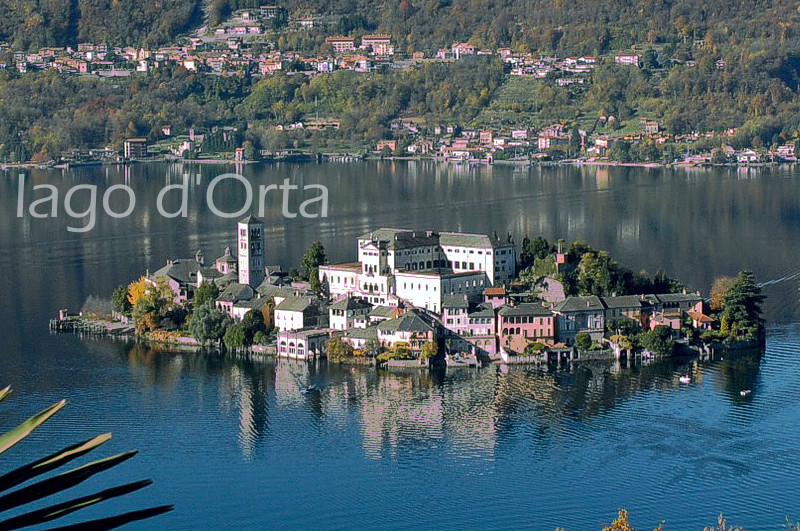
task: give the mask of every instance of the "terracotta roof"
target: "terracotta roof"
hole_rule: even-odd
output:
[[[495,296],[506,295],[506,291],[504,287],[489,287],[491,288],[486,288],[484,291],[484,295],[491,296]]]

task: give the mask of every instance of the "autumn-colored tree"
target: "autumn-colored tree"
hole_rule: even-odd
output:
[[[424,360],[434,356],[438,353],[438,348],[436,344],[429,341],[422,345],[420,354],[419,359]]]
[[[137,280],[129,284],[127,298],[129,303],[131,307],[135,307],[140,298],[141,298],[146,294],[147,290],[147,284],[146,277],[142,276]]]
[[[336,363],[340,363],[346,359],[352,358],[354,354],[354,350],[351,344],[345,341],[340,337],[336,336],[327,340],[325,344],[325,350],[328,361]]]
[[[723,276],[715,279],[711,288],[711,297],[710,308],[713,310],[721,310],[724,306],[724,296],[733,284],[735,280],[733,277],[727,276]]]
[[[635,528],[631,526],[628,520],[628,512],[624,509],[619,509],[618,516],[610,525],[603,527],[602,531],[635,531]],[[663,527],[663,521],[653,530],[656,531],[662,531]]]

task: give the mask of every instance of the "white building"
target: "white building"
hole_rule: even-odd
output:
[[[515,277],[516,251],[514,244],[484,235],[426,231],[422,232],[400,229],[381,229],[358,237],[358,263],[327,265],[319,267],[320,280],[331,296],[348,295],[358,296],[373,304],[396,305],[399,298],[417,306],[440,312],[442,296],[451,293],[478,293],[487,287],[510,281]],[[400,283],[399,278],[405,278],[405,288]]]
[[[238,265],[239,283],[249,285],[254,288],[261,284],[264,279],[264,271],[263,224],[252,216],[248,216],[239,222],[237,227],[238,249]]]
[[[312,297],[305,297],[294,296],[285,298],[276,304],[274,312],[275,318],[275,327],[282,331],[289,330],[297,330],[311,326],[321,326],[325,323],[320,323],[320,318],[322,311],[318,302]]]
[[[314,359],[325,354],[325,343],[329,337],[327,331],[319,329],[307,329],[303,330],[283,331],[278,332],[277,341],[278,347],[277,352],[278,356],[303,360]]]
[[[366,319],[372,308],[370,304],[362,300],[348,296],[329,306],[329,328],[336,330],[346,330],[353,327],[355,320],[359,318]]]
[[[480,272],[446,273],[426,272],[398,272],[395,276],[397,298],[407,301],[414,306],[428,310],[441,315],[444,297],[451,294],[463,294],[477,296],[481,294],[486,287],[486,275]]]

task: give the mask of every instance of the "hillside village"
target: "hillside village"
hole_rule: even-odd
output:
[[[173,45],[154,49],[114,47],[101,43],[81,43],[74,47],[45,47],[32,54],[15,50],[6,43],[0,43],[0,68],[21,74],[51,70],[67,75],[117,79],[151,75],[164,67],[176,67],[202,76],[262,78],[277,75],[322,76],[343,70],[369,74],[415,68],[426,63],[451,63],[479,56],[500,58],[509,78],[537,79],[556,87],[581,90],[592,83],[592,73],[603,61],[639,70],[654,61],[645,50],[624,50],[608,56],[551,57],[515,51],[510,48],[486,49],[458,41],[427,55],[423,52],[404,53],[390,35],[368,34],[352,36],[328,35],[321,46],[304,45],[305,51],[292,50],[282,35],[296,34],[326,26],[320,14],[291,15],[281,6],[265,5],[257,9],[236,11],[217,27],[205,26]],[[481,124],[433,123],[417,117],[392,119],[390,137],[368,146],[365,152],[387,156],[429,156],[459,162],[525,161],[575,159],[587,161],[650,162],[691,165],[718,163],[755,164],[770,162],[796,162],[795,144],[792,140],[767,146],[734,148],[729,145],[737,129],[671,134],[654,116],[642,116],[637,124],[618,129],[619,117],[599,115],[589,127],[582,128],[563,120],[547,124],[533,124],[525,118],[515,124],[486,122]],[[235,126],[221,123],[207,132],[195,127],[183,132],[160,126],[158,136],[163,145],[154,150],[154,138],[129,137],[121,153],[105,145],[89,151],[74,150],[60,155],[59,162],[84,162],[94,160],[139,160],[157,153],[183,158],[194,158],[224,153],[238,160],[258,160],[279,154],[268,149],[244,150]],[[338,131],[343,126],[339,116],[314,116],[272,126],[276,132],[315,132]],[[670,58],[671,67],[695,68],[695,60]],[[725,70],[725,60],[718,60],[713,67]],[[660,146],[673,145],[677,148],[661,153]],[[706,45],[701,38],[693,43],[700,49]],[[638,156],[630,155],[634,148],[642,152]],[[708,150],[708,143],[718,146]]]
[[[710,330],[713,319],[704,314],[704,302],[699,293],[667,293],[600,297],[596,296],[568,297],[558,281],[550,279],[545,290],[535,293],[521,289],[516,280],[517,250],[511,238],[473,234],[383,228],[362,235],[355,241],[358,262],[319,265],[315,282],[291,282],[278,266],[265,265],[266,249],[263,240],[263,223],[249,216],[237,224],[237,255],[229,249],[209,265],[200,251],[193,259],[172,260],[159,270],[145,275],[150,286],[168,285],[174,304],[186,304],[205,283],[214,283],[220,291],[213,303],[235,322],[245,321],[249,312],[263,314],[269,328],[276,329],[276,353],[280,356],[305,360],[326,356],[332,339],[358,357],[401,358],[414,365],[428,364],[428,357],[444,351],[449,362],[468,359],[539,362],[578,359],[589,354],[579,335],[586,335],[592,350],[611,349],[616,355],[632,353],[630,346],[611,342],[626,320],[644,330],[665,329],[675,338],[683,337],[693,329]],[[563,268],[569,266],[562,251],[557,258]]]

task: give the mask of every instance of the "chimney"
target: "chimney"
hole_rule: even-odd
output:
[[[587,308],[590,307],[590,303],[589,300],[586,300],[586,306]]]

